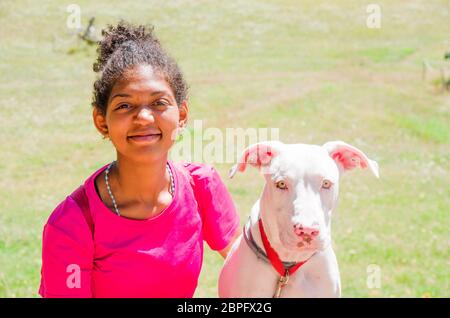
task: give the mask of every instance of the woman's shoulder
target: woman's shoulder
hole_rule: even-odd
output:
[[[75,222],[82,217],[82,213],[80,208],[71,195],[69,195],[57,205],[48,218],[47,224],[60,228],[61,227],[65,227],[69,226]]]
[[[86,201],[88,201],[87,195],[87,188],[93,186],[93,182],[95,182],[95,177],[99,174],[104,170],[105,166],[92,173],[82,184],[81,188],[77,188],[68,195],[59,203],[50,215],[46,223],[58,227],[73,227],[78,224],[82,224],[86,223],[86,221],[80,206],[80,202],[76,202],[79,200],[79,197],[75,195],[76,191],[80,189],[84,190],[84,194],[86,197]]]
[[[57,240],[59,243],[59,247],[64,249],[70,246],[84,246],[91,249],[92,232],[80,208],[71,196],[67,196],[64,200],[60,202],[50,215],[44,227],[43,234],[43,245],[54,244]]]

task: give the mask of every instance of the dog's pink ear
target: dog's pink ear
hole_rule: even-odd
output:
[[[332,141],[324,144],[323,146],[328,152],[330,156],[338,165],[343,171],[350,170],[359,167],[363,169],[369,168],[378,179],[379,177],[379,168],[377,162],[370,159],[361,151],[355,147],[352,146],[341,141]]]
[[[280,152],[281,142],[275,141],[268,141],[254,144],[245,149],[242,154],[237,164],[233,166],[230,170],[229,174],[229,178],[233,177],[237,171],[241,172],[245,171],[247,164],[249,164],[259,169],[268,166],[273,158]]]

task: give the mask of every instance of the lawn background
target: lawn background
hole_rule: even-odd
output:
[[[202,119],[204,127],[278,127],[283,142],[322,144],[326,141],[340,139],[358,147],[379,163],[381,178],[376,180],[368,171],[354,171],[342,178],[339,208],[333,220],[333,238],[342,278],[343,297],[449,297],[450,119],[450,93],[443,93],[431,84],[421,81],[423,58],[439,61],[450,48],[450,3],[446,0],[377,1],[382,10],[381,29],[369,29],[366,25],[368,1],[257,1],[251,0],[219,1],[16,1],[0,1],[0,141],[2,148],[0,169],[0,297],[36,297],[39,281],[42,226],[54,207],[97,168],[114,159],[114,150],[94,129],[91,118],[91,90],[95,76],[92,69],[96,49],[77,42],[69,35],[67,6],[72,3],[79,5],[84,27],[91,16],[95,16],[97,29],[122,18],[135,23],[153,23],[163,44],[179,62],[191,87],[190,98],[191,119]],[[231,164],[215,164],[232,194],[244,222],[263,185],[263,179],[252,169],[230,181],[225,177]],[[205,259],[196,297],[216,297],[217,279],[223,260],[205,246]],[[381,270],[381,288],[369,289],[366,284],[369,264],[376,264]]]

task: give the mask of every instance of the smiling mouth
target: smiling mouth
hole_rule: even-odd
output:
[[[159,140],[162,136],[162,134],[160,133],[157,133],[153,134],[137,135],[131,136],[129,136],[126,138],[135,142],[153,142]]]

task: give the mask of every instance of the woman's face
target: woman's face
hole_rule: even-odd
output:
[[[178,106],[171,88],[164,78],[149,65],[140,65],[126,71],[113,87],[108,102],[106,117],[94,108],[94,122],[101,133],[108,136],[114,145],[119,155],[131,158],[135,161],[152,161],[168,155],[168,151],[174,143],[177,133],[177,128],[185,126],[188,111],[186,101]]]

